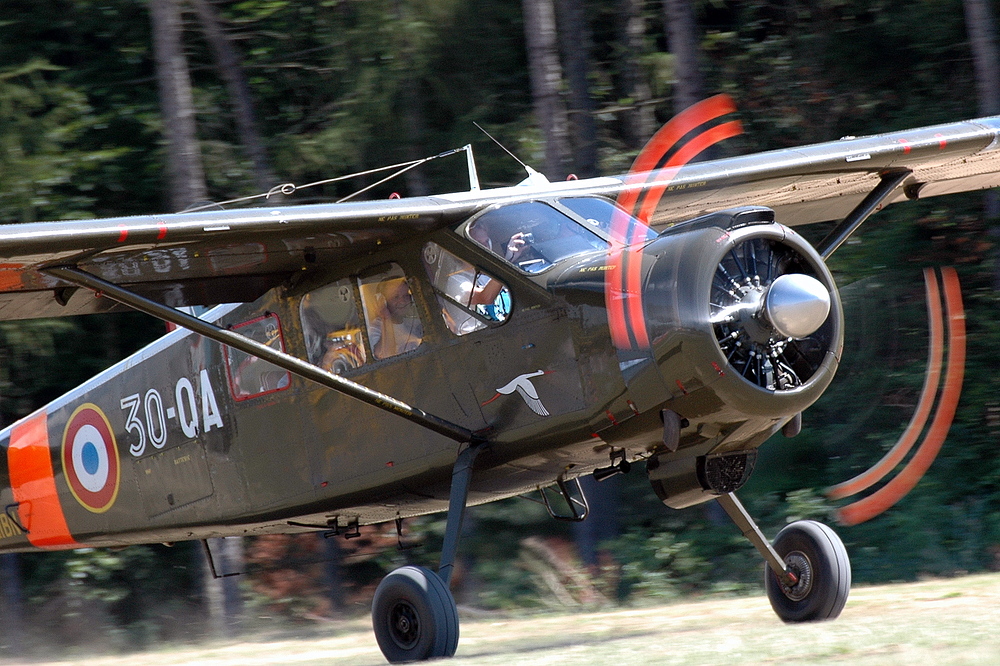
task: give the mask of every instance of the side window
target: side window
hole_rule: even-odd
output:
[[[430,241],[423,247],[423,261],[438,300],[444,321],[453,334],[462,335],[484,328],[491,323],[502,323],[509,317],[511,298],[508,287],[492,276],[479,270],[472,265]]]
[[[398,265],[392,263],[387,271],[359,279],[359,284],[368,336],[373,356],[377,359],[383,359],[416,349],[421,344],[423,330],[409,286],[404,273]]]
[[[260,358],[226,346],[225,356],[230,387],[234,399],[243,400],[284,389],[290,387],[290,373]],[[233,331],[278,350],[285,351],[282,331],[278,317],[273,314],[267,314],[261,317],[233,326]]]
[[[305,341],[308,361],[330,372],[338,374],[361,366],[367,361],[361,334],[361,328],[352,283],[349,279],[344,279],[310,292],[303,297],[300,307],[300,315]]]

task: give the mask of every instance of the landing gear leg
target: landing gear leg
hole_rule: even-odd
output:
[[[453,469],[446,529],[438,575],[449,585],[462,528],[474,461],[482,449],[482,445],[474,444],[464,449],[459,455]]]
[[[779,532],[771,546],[736,497],[731,493],[717,497],[718,502],[765,559],[765,587],[773,609],[784,622],[810,622],[837,618],[846,603],[851,583],[851,569],[847,553],[840,538],[829,527],[814,521],[799,521],[789,524]]]
[[[438,573],[423,567],[405,566],[393,571],[383,579],[376,590],[373,603],[372,616],[376,639],[383,654],[390,663],[406,662],[453,656],[457,648],[459,636],[459,624],[456,605],[448,586],[451,576],[465,512],[474,461],[481,449],[481,445],[471,445],[460,453],[453,469],[447,523],[440,567]]]

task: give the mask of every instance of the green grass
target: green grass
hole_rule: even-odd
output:
[[[1000,573],[901,585],[855,588],[839,620],[809,625],[784,625],[774,616],[765,597],[688,601],[665,606],[589,613],[491,617],[463,617],[461,639],[456,657],[447,664],[457,666],[627,665],[784,664],[916,664],[923,665],[1000,663]],[[217,666],[293,664],[297,666],[358,666],[384,664],[366,619],[330,623],[329,638],[267,641],[252,635],[240,642],[168,649],[137,655],[83,658],[47,663],[86,666],[167,666],[195,664]]]

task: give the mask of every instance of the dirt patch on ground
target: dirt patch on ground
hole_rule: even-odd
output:
[[[490,617],[463,616],[458,654],[448,663],[457,666],[521,666],[605,664],[616,665],[839,663],[862,664],[945,664],[1000,663],[1000,573],[902,585],[855,588],[841,617],[837,621],[803,625],[785,625],[774,616],[765,597],[713,598],[654,607],[591,613]],[[47,664],[90,666],[168,666],[181,665],[228,666],[233,665],[360,666],[384,664],[366,620],[331,623],[325,638],[265,640],[260,635],[246,636],[244,641],[195,647],[166,646],[154,652],[111,657],[73,655]]]

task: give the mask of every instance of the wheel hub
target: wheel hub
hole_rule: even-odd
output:
[[[813,577],[811,564],[807,556],[800,551],[794,551],[787,554],[784,559],[786,566],[797,577],[797,581],[793,586],[782,582],[781,586],[784,593],[788,598],[794,601],[800,601],[807,597],[812,587]]]
[[[405,600],[400,600],[391,609],[389,621],[390,636],[399,648],[407,650],[415,646],[419,638],[420,628],[417,613],[413,606]]]

